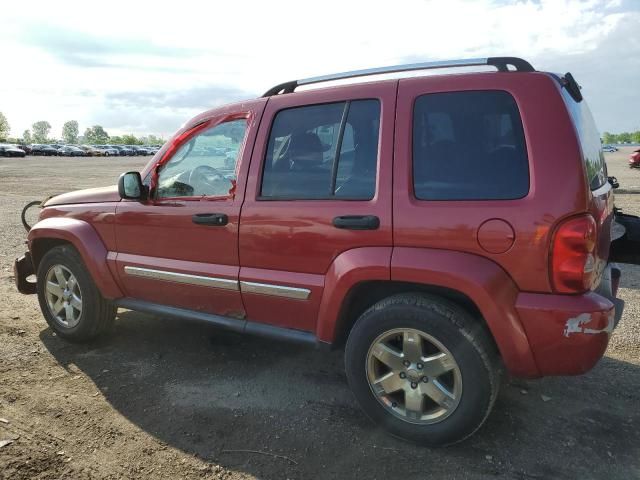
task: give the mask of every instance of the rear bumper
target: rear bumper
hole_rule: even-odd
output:
[[[567,375],[576,375],[584,373],[592,369],[604,354],[611,334],[622,316],[625,302],[615,297],[619,275],[619,269],[609,267],[601,285],[597,291],[575,296],[522,293],[518,295],[516,307],[530,344],[539,372],[540,376]]]
[[[27,294],[36,294],[36,284],[27,280],[27,277],[34,274],[34,268],[30,253],[26,251],[26,253],[14,261],[14,277],[17,289],[20,293]]]

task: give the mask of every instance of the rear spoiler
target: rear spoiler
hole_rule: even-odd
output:
[[[548,73],[564,88],[565,88],[572,98],[578,103],[583,100],[583,96],[581,92],[581,87],[569,71],[562,76],[558,74],[552,73]]]

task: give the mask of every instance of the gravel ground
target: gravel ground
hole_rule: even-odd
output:
[[[113,183],[119,173],[142,166],[147,158],[78,159],[29,157],[25,159],[0,159],[0,304],[0,478],[22,479],[211,478],[419,478],[452,479],[507,478],[511,479],[640,478],[640,300],[640,267],[624,267],[621,295],[627,303],[625,313],[604,359],[590,373],[579,377],[542,379],[537,381],[505,381],[493,413],[482,430],[464,444],[444,449],[425,449],[397,441],[372,426],[360,412],[347,387],[340,352],[325,353],[286,344],[223,333],[205,325],[179,322],[121,310],[113,334],[91,345],[69,345],[53,335],[40,314],[35,297],[17,294],[13,285],[12,260],[23,252],[25,235],[18,217],[22,206],[29,201],[64,191]],[[607,156],[609,167],[626,191],[640,191],[640,171],[626,168],[627,149]],[[615,201],[629,213],[640,213],[640,194],[618,194]]]

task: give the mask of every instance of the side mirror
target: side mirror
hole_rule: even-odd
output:
[[[138,200],[141,201],[146,199],[147,195],[147,188],[143,185],[140,173],[136,171],[123,173],[119,178],[118,183],[118,190],[119,194],[122,199]]]

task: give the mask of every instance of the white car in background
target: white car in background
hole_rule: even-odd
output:
[[[103,145],[95,145],[92,147],[101,152],[102,152],[103,156],[115,156],[119,155],[120,152],[116,149],[115,148]]]

